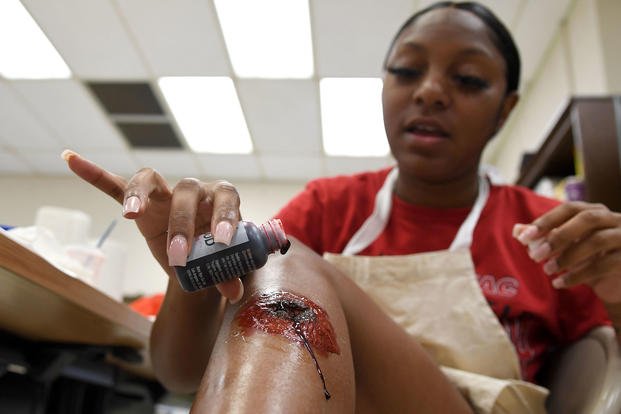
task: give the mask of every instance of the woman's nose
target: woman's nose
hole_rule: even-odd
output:
[[[413,98],[416,104],[422,106],[426,109],[444,109],[449,105],[450,99],[448,92],[444,83],[441,77],[433,74],[427,74],[418,85],[413,92]]]

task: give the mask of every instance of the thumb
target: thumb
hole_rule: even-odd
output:
[[[223,296],[227,298],[232,305],[240,301],[244,293],[244,288],[240,278],[235,278],[221,283],[216,285],[216,287],[221,294]]]

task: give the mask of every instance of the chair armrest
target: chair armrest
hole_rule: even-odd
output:
[[[594,329],[578,341],[561,350],[544,372],[543,384],[551,390],[546,404],[550,414],[621,414],[621,351],[613,328],[606,326],[601,326]]]
[[[616,336],[614,329],[610,327],[598,327],[590,332],[588,336],[593,337],[602,344],[606,353],[606,370],[599,400],[595,406],[593,413],[612,414],[621,414],[621,347]]]

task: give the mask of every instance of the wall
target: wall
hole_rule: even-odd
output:
[[[556,121],[567,101],[573,95],[600,95],[618,92],[621,80],[618,68],[621,62],[618,57],[619,21],[621,21],[621,3],[616,0],[576,0],[569,9],[568,14],[549,47],[545,57],[531,83],[522,88],[520,102],[507,122],[503,130],[484,154],[484,162],[495,165],[508,182],[513,182],[518,177],[522,153],[537,150]],[[602,15],[606,15],[605,21],[601,21]]]
[[[0,177],[0,192],[2,199],[0,206],[0,223],[21,226],[28,226],[32,224],[38,207],[42,205],[50,205],[82,210],[92,217],[91,235],[95,240],[114,219],[118,220],[109,240],[122,243],[126,246],[125,275],[123,285],[124,295],[148,294],[163,291],[166,285],[167,277],[155,262],[138,232],[132,222],[121,217],[121,207],[107,196],[76,178],[48,178]],[[245,220],[261,222],[272,216],[289,199],[302,188],[302,184],[270,184],[236,183],[242,199],[241,211]]]
[[[609,51],[604,58],[608,91],[617,94],[621,94],[621,55],[619,52],[619,42],[621,39],[621,1],[617,0],[598,0],[598,18],[600,22],[601,30],[602,44],[609,46]]]

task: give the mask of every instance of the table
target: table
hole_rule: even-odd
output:
[[[130,309],[127,305],[118,302],[80,280],[67,275],[35,253],[0,233],[0,328],[25,338],[38,341],[66,342],[97,345],[110,345],[125,346],[140,349],[146,348],[152,323],[146,318]]]
[[[34,379],[44,390],[44,399],[49,399],[52,382],[67,373],[75,378],[93,382],[99,386],[116,387],[119,368],[123,371],[152,381],[154,378],[148,356],[148,344],[152,322],[146,318],[87,284],[62,272],[39,255],[0,233],[0,330],[4,334],[0,339],[0,346],[4,353],[0,354],[0,379],[13,364],[8,361],[11,357],[24,360],[24,364],[33,372]],[[33,356],[33,350],[45,353],[44,357]],[[51,355],[55,356],[56,361],[45,361]],[[106,359],[101,358],[103,352]]]

